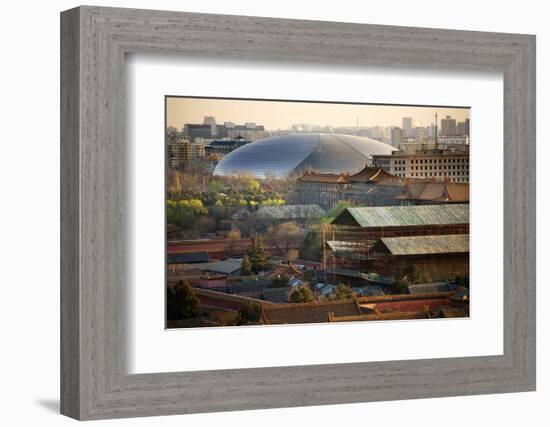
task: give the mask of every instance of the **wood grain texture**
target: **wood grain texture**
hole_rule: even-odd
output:
[[[61,22],[61,78],[62,98],[60,115],[61,119],[61,139],[60,162],[62,166],[61,183],[61,282],[61,353],[61,412],[73,417],[78,417],[80,413],[80,392],[79,321],[80,317],[79,304],[80,297],[79,278],[79,182],[79,102],[80,90],[78,77],[80,68],[79,57],[79,10],[72,10],[65,13]]]
[[[78,420],[299,406],[535,390],[535,36],[248,17],[89,7],[82,7],[62,13],[62,88],[61,105],[62,127],[61,153],[62,167],[62,359],[61,396],[63,413]],[[499,356],[247,369],[197,372],[127,375],[125,367],[126,346],[125,301],[128,271],[126,252],[129,238],[126,228],[127,148],[124,135],[125,111],[124,55],[128,53],[172,54],[193,57],[289,62],[297,66],[315,64],[350,68],[373,65],[461,70],[501,71],[504,76],[504,193],[504,354]]]

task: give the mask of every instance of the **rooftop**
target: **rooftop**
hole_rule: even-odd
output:
[[[354,299],[340,300],[319,301],[308,303],[297,303],[268,306],[264,306],[263,315],[265,324],[291,324],[314,323],[323,323],[329,321],[329,312],[336,316],[350,316],[361,315],[362,313],[358,305]]]
[[[267,301],[275,303],[288,303],[290,294],[294,291],[294,287],[289,286],[278,288],[265,288],[262,292],[262,297]]]
[[[396,199],[403,200],[437,201],[442,202],[469,203],[469,183],[454,183],[442,181],[434,181],[412,182],[407,182],[404,194],[397,196]]]
[[[384,245],[391,254],[396,256],[411,255],[433,254],[456,253],[469,253],[469,234],[456,234],[454,235],[438,235],[416,236],[390,237],[385,237],[381,238],[379,243],[376,244],[373,250],[376,251],[377,247],[380,243]]]
[[[325,215],[327,213],[321,207],[315,204],[311,204],[307,205],[291,205],[269,206],[261,206],[256,213],[259,218],[282,219],[298,219],[320,217]]]
[[[303,277],[303,272],[294,265],[285,263],[279,264],[266,274],[264,276],[266,279],[271,280],[278,277],[282,276],[295,277]]]
[[[375,167],[367,166],[359,172],[349,177],[349,182],[362,183],[372,183],[384,185],[404,185],[404,180],[396,176],[391,174],[380,167]]]
[[[459,150],[448,148],[419,148],[415,150],[417,151],[411,153],[406,150],[395,150],[390,154],[377,154],[373,155],[373,159],[378,158],[401,157],[430,156],[438,156],[442,155],[449,156],[470,156],[468,151]]]
[[[348,174],[323,174],[311,172],[307,172],[297,180],[301,182],[332,183],[337,183],[344,184],[348,183]]]
[[[242,263],[242,259],[232,258],[222,261],[200,263],[194,264],[194,268],[195,267],[203,271],[209,271],[218,273],[229,274],[233,273],[240,269]]]
[[[179,264],[202,263],[206,263],[209,259],[208,252],[205,251],[203,252],[175,253],[167,253],[167,264]]]
[[[465,224],[469,223],[469,204],[441,204],[439,205],[401,206],[357,207],[347,208],[338,216],[332,221],[332,224],[339,225],[351,225],[365,228],[370,227],[388,227],[411,226],[436,225]]]

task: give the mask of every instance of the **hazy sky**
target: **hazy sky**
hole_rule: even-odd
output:
[[[215,116],[217,123],[232,122],[239,124],[250,122],[265,126],[266,130],[287,129],[294,124],[304,123],[325,126],[356,126],[356,121],[359,120],[359,126],[401,126],[403,117],[410,117],[422,126],[427,126],[434,122],[434,115],[437,111],[439,120],[449,114],[459,122],[469,117],[469,108],[446,108],[370,105],[316,103],[277,101],[262,101],[219,99],[179,98],[167,98],[167,126],[182,128],[185,123],[202,123],[204,116]]]

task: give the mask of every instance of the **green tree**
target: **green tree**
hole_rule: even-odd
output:
[[[227,253],[231,256],[234,254],[236,245],[241,238],[241,233],[239,229],[231,229],[227,234],[226,248],[225,248]]]
[[[317,274],[315,270],[307,270],[304,272],[303,281],[306,282],[311,287],[315,286],[317,282]]]
[[[404,280],[410,284],[429,283],[432,281],[430,276],[422,270],[419,266],[415,264],[411,264],[406,268]]]
[[[392,285],[392,290],[394,294],[404,294],[408,293],[408,285],[405,279],[401,278],[396,280],[395,279],[393,286]]]
[[[208,182],[207,188],[209,193],[217,194],[222,192],[224,190],[224,186],[223,183],[217,180],[212,180]]]
[[[260,304],[250,302],[246,302],[241,308],[238,313],[236,321],[236,325],[256,324],[261,318],[262,312],[262,308]]]
[[[313,293],[309,287],[304,287],[300,289],[293,291],[290,295],[290,301],[294,303],[298,303],[309,302],[313,301],[314,298]]]
[[[274,278],[273,278],[268,286],[270,288],[279,288],[288,286],[289,281],[289,277],[285,275],[281,275]]]
[[[243,276],[247,276],[251,274],[252,272],[252,264],[248,256],[249,255],[244,255],[241,266],[241,275]]]
[[[335,218],[339,215],[347,208],[352,206],[351,202],[345,201],[341,201],[335,206],[322,218],[322,222],[325,223],[329,223]]]
[[[246,184],[246,189],[252,192],[256,192],[260,190],[260,183],[256,180],[254,179],[250,179]]]
[[[301,231],[297,223],[293,221],[288,221],[269,227],[266,234],[266,239],[271,245],[276,247],[281,255],[288,253],[289,249],[299,243],[301,236]]]
[[[250,260],[252,267],[252,272],[256,272],[263,271],[267,270],[270,266],[269,258],[270,259],[269,254],[265,251],[261,235],[257,234],[252,237],[251,245],[248,249],[246,254],[247,254]]]
[[[458,286],[462,286],[469,289],[469,276],[457,276],[456,278],[455,276],[455,281]]]
[[[321,259],[321,235],[318,230],[310,229],[307,233],[301,246],[299,250],[299,255],[301,259],[319,262]]]
[[[289,261],[293,261],[299,258],[299,254],[298,250],[294,249],[289,249],[286,255],[286,260]]]
[[[176,320],[197,317],[200,313],[200,303],[196,295],[194,290],[188,282],[184,280],[180,280],[173,289],[169,287],[167,297],[167,320]]]
[[[337,300],[344,299],[354,298],[356,295],[353,291],[350,286],[343,284],[339,284],[335,289],[332,294],[332,297]]]

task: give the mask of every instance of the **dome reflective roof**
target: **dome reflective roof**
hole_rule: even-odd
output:
[[[297,134],[272,137],[256,141],[243,146],[226,155],[218,164],[214,171],[214,175],[226,176],[231,175],[247,174],[262,178],[269,176],[280,178],[285,178],[291,175],[301,174],[308,169],[320,173],[337,173],[348,172],[352,174],[358,172],[368,164],[372,164],[372,155],[385,154],[390,154],[394,149],[391,145],[368,138],[348,135],[334,134]]]

